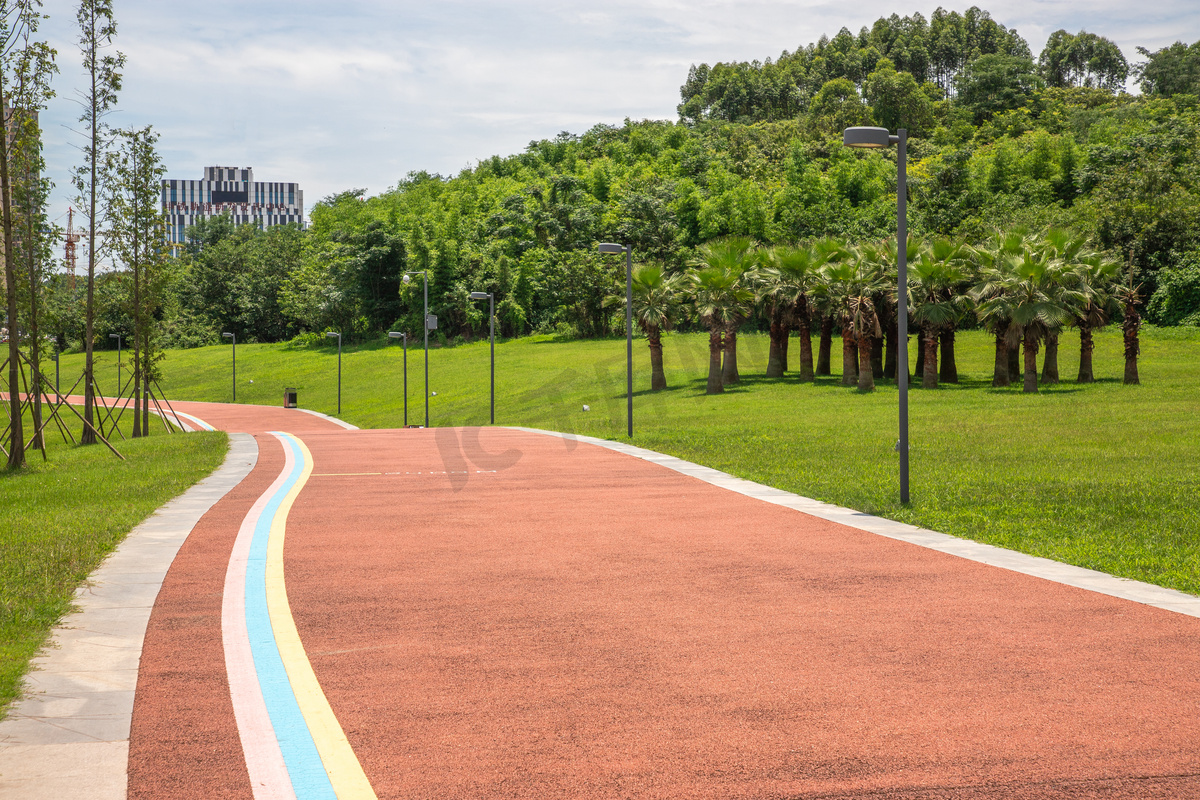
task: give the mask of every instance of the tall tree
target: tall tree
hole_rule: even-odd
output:
[[[133,324],[133,358],[134,438],[148,434],[150,383],[155,362],[154,310],[159,303],[168,250],[165,238],[165,223],[160,207],[161,178],[166,173],[155,147],[158,136],[150,126],[117,131],[115,145],[106,157],[106,217],[109,223],[108,246],[117,264],[123,266],[131,280],[131,293],[128,306]]]
[[[40,0],[0,0],[0,111],[3,117],[0,132],[0,215],[2,224],[8,335],[9,451],[7,462],[11,468],[24,465],[23,407],[21,387],[20,320],[18,309],[19,288],[17,279],[18,257],[14,228],[23,221],[28,225],[32,220],[18,220],[19,210],[15,205],[14,180],[34,180],[30,155],[41,151],[35,141],[40,135],[36,120],[37,112],[52,94],[48,82],[55,69],[53,63],[54,51],[44,43],[33,40],[42,17]],[[35,251],[26,240],[23,248],[29,256]]]
[[[111,0],[81,0],[77,13],[80,34],[78,40],[88,86],[78,93],[82,111],[79,121],[84,124],[83,163],[72,171],[72,179],[78,194],[76,205],[87,219],[87,280],[84,335],[85,360],[84,375],[84,412],[85,426],[81,438],[81,444],[94,444],[96,440],[94,425],[95,388],[94,383],[93,357],[95,314],[95,276],[100,243],[98,227],[103,197],[103,168],[110,141],[103,119],[115,105],[121,85],[120,69],[125,65],[125,55],[118,51],[107,53],[117,32]]]
[[[745,284],[743,277],[749,264],[751,242],[746,238],[732,237],[702,245],[698,251],[698,257],[689,278],[691,285],[696,314],[710,329],[710,361],[706,393],[713,394],[724,392],[727,371],[722,364],[722,354],[729,364],[730,346],[726,339],[732,330],[744,320],[746,310],[753,299],[753,293]]]

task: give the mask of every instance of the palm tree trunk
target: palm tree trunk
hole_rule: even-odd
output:
[[[883,378],[884,374],[884,365],[883,361],[884,341],[883,337],[871,337],[869,341],[871,346],[870,355],[870,359],[873,378],[877,380]]]
[[[875,377],[874,368],[876,359],[875,355],[876,349],[873,345],[874,339],[869,336],[861,336],[857,341],[857,345],[859,360],[858,377],[857,384],[860,391],[873,391],[875,387]],[[883,366],[880,362],[880,372]]]
[[[883,377],[889,379],[896,379],[897,373],[897,343],[898,330],[894,324],[890,324],[884,327],[884,334],[885,352],[883,370]]]
[[[1043,366],[1042,382],[1046,384],[1055,384],[1059,383],[1058,357],[1058,342],[1059,334],[1056,332],[1050,332],[1046,338],[1046,345]]]
[[[1021,345],[1020,343],[1008,347],[1008,371],[1010,382],[1016,380],[1018,376],[1022,376],[1023,372],[1021,361]]]
[[[1038,392],[1037,383],[1037,360],[1038,342],[1035,334],[1031,331],[1026,331],[1024,338],[1024,370],[1023,391],[1027,393],[1034,393]]]
[[[994,374],[992,387],[1006,387],[1011,384],[1009,368],[1009,348],[1007,342],[1007,328],[995,331],[995,351]]]
[[[781,340],[781,360],[782,372],[785,373],[789,370],[789,353],[791,326],[785,323],[784,328],[784,333]]]
[[[941,382],[957,384],[959,382],[956,364],[955,351],[955,329],[950,329],[940,333],[941,355],[941,362],[939,376]]]
[[[938,385],[937,355],[938,335],[934,328],[929,328],[922,332],[924,343],[924,353],[922,379],[922,388],[936,389]]]
[[[843,363],[843,372],[841,386],[855,386],[857,382],[857,347],[850,326],[846,324],[842,331]]]
[[[784,352],[788,331],[782,320],[782,313],[779,309],[772,314],[770,329],[770,342],[768,362],[766,373],[766,377],[782,377],[784,373]]]
[[[1094,342],[1091,328],[1086,325],[1080,325],[1080,362],[1077,383],[1094,383],[1093,364],[1093,358]]]
[[[1138,369],[1138,356],[1140,352],[1139,330],[1140,326],[1140,316],[1132,303],[1126,303],[1124,311],[1124,320],[1122,326],[1124,338],[1125,367],[1123,383],[1127,385],[1140,384]]]
[[[651,326],[647,331],[647,336],[652,370],[651,391],[659,391],[667,388],[663,363],[663,349],[661,339],[661,330],[656,326]]]
[[[923,329],[918,328],[917,333],[918,345],[913,373],[912,377],[923,377],[924,373],[925,353],[926,349]]]
[[[724,339],[724,356],[722,368],[722,381],[725,386],[740,382],[740,376],[737,365],[737,330],[731,327],[726,329]]]
[[[825,376],[831,376],[831,354],[833,321],[831,316],[823,316],[821,322],[821,328],[817,361],[814,375]]]
[[[812,349],[810,321],[803,316],[798,323],[798,333],[800,348],[800,381],[807,382],[814,380],[813,354]]]
[[[715,325],[710,330],[710,362],[706,390],[706,394],[715,394],[724,392],[721,374],[721,359],[723,347],[723,331]]]

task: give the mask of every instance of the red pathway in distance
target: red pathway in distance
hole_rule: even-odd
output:
[[[308,414],[262,407],[177,403],[176,408],[229,431],[290,430],[310,448],[316,465],[288,520],[284,568],[292,613],[321,685],[379,798],[921,798],[1200,798],[1200,620],[987,566],[832,523],[721,489],[645,461],[582,443],[505,429],[348,431]],[[221,644],[221,592],[232,543],[242,517],[283,465],[282,449],[274,437],[257,435],[261,454],[254,472],[200,521],[167,576],[146,635],[131,736],[129,797],[252,798],[228,695]]]

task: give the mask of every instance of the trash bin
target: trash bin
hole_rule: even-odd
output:
[[[285,388],[283,406],[285,408],[297,408],[297,390],[294,388]]]

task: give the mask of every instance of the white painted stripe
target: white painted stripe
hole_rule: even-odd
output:
[[[245,587],[248,558],[257,523],[271,498],[287,480],[292,465],[290,450],[284,447],[286,456],[284,467],[274,482],[256,501],[241,524],[232,552],[226,575],[222,607],[222,633],[230,695],[255,800],[295,800],[296,796],[264,700],[252,654],[245,615]]]

